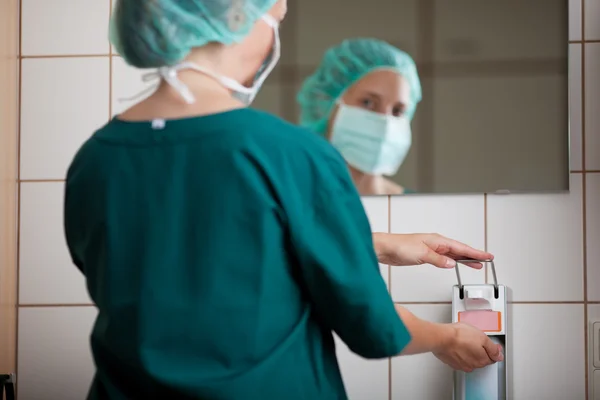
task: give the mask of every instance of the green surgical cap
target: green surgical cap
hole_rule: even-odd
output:
[[[117,0],[110,24],[110,39],[117,51],[128,64],[140,68],[156,68],[175,64],[185,58],[194,47],[199,47],[211,42],[229,44],[241,42],[251,30],[255,23],[275,5],[278,0]]]
[[[309,77],[305,81],[297,97],[300,108],[300,124],[320,134],[325,134],[330,115],[337,101],[345,91],[364,76],[377,69],[388,69],[395,70],[407,80],[410,88],[410,100],[406,113],[411,120],[415,112],[417,103],[421,101],[422,95],[421,86],[416,66],[410,55],[383,41],[377,39],[363,38],[345,40],[339,45],[328,50],[317,70]]]

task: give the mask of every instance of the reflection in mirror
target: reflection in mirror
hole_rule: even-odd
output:
[[[294,4],[282,29],[282,60],[257,100],[257,106],[305,126],[332,143],[344,157],[357,187],[363,195],[426,193],[552,192],[568,190],[569,165],[568,112],[568,2],[564,0],[509,0],[501,2],[482,2],[478,0],[380,0],[367,9],[359,0],[326,3],[315,0]]]

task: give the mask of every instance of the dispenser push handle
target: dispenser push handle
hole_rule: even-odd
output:
[[[494,261],[491,259],[484,260],[468,259],[460,259],[456,260],[456,264],[455,269],[457,277],[460,296],[462,300],[464,297],[464,286],[461,279],[458,264],[460,263],[464,264],[469,263],[487,263],[491,265],[491,267],[494,283],[494,296],[497,300],[499,297],[499,289],[496,272]]]

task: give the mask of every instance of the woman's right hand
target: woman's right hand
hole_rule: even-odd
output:
[[[446,325],[448,332],[444,341],[433,353],[440,360],[454,369],[469,372],[503,360],[504,358],[501,346],[495,343],[484,333],[480,330],[467,324],[461,323]]]

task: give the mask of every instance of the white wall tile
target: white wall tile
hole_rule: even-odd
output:
[[[582,170],[582,117],[582,44],[570,44],[569,47],[569,104],[570,132],[570,170]]]
[[[389,359],[371,360],[365,359],[351,352],[345,344],[336,335],[336,349],[338,360],[349,399],[356,400],[388,400],[389,396]]]
[[[583,0],[585,9],[585,30],[584,34],[585,36],[585,40],[600,40],[600,0]]]
[[[18,363],[18,384],[19,400],[40,400],[44,399],[79,400],[86,398],[95,370],[90,351],[89,339],[93,323],[97,313],[95,307],[82,307],[30,308],[20,308],[19,313]]]
[[[438,233],[480,249],[484,248],[485,225],[484,220],[484,195],[458,195],[456,196],[415,196],[393,197],[391,201],[391,229],[393,233]],[[391,267],[391,290],[395,302],[430,301],[451,301],[451,287],[456,284],[456,275],[454,270],[445,270],[426,265],[411,267]],[[461,276],[465,283],[484,283],[484,270],[474,270],[461,266]]]
[[[110,0],[21,0],[22,8],[22,51],[24,56],[37,55],[65,55],[88,54],[108,54],[109,50],[108,33],[108,25],[110,9]]]
[[[21,150],[20,157],[21,179],[61,179],[65,177],[67,168],[80,145],[108,120],[109,100],[109,59],[101,58],[27,59],[22,61],[21,116]]]
[[[583,305],[526,305],[518,304],[510,306],[508,317],[512,328],[507,350],[508,366],[511,372],[512,384],[512,399],[517,400],[546,399],[545,400],[584,399],[584,346],[582,340],[573,340],[573,337],[580,337],[583,323]],[[452,382],[452,371],[430,354],[406,357],[397,357],[392,360],[392,399],[402,399],[437,400],[451,398]],[[451,307],[443,305],[409,305],[409,309],[421,318],[436,322],[451,322]]]
[[[569,39],[574,41],[582,39],[582,29],[581,25],[582,21],[582,0],[569,0]]]
[[[111,83],[112,87],[112,114],[115,115],[119,114],[136,103],[149,96],[152,92],[149,88],[158,84],[159,80],[152,82],[145,82],[141,79],[145,73],[153,71],[149,70],[142,70],[129,66],[120,56],[112,56],[112,79]],[[143,94],[142,96],[134,100],[125,100],[143,93],[148,88],[148,92]]]
[[[453,380],[453,374],[451,369],[436,358],[431,353],[411,356],[396,357],[392,359],[391,382],[392,389],[391,398],[395,400],[443,400],[452,398]],[[450,305],[408,305],[407,308],[417,316],[428,321],[443,323],[450,323],[452,318]]]
[[[585,119],[586,161],[586,169],[591,170],[600,170],[600,111],[600,78],[600,43],[589,43],[585,45]],[[600,15],[600,8],[597,15]],[[600,17],[595,18],[600,21]]]
[[[83,275],[72,263],[66,245],[63,227],[63,197],[64,183],[21,183],[20,236],[19,304],[77,304],[90,303]]]
[[[536,305],[514,304],[509,309],[510,313],[509,318],[512,328],[512,337],[508,344],[508,367],[511,371],[513,400],[585,400],[584,357],[584,347],[582,327],[584,326],[583,305],[556,304],[550,305]]]
[[[582,193],[582,174],[572,174],[570,192],[565,194],[492,195],[488,196],[488,249],[496,256],[496,267],[499,281],[511,288],[514,301],[570,301],[583,300],[583,260]]]
[[[600,301],[600,207],[600,173],[586,174],[586,217],[587,223],[586,227],[587,233],[586,237],[587,259],[587,269],[588,301]]]
[[[366,197],[362,197],[362,202],[370,222],[372,231],[375,232],[389,232],[389,203],[390,199],[389,196],[372,196]]]

